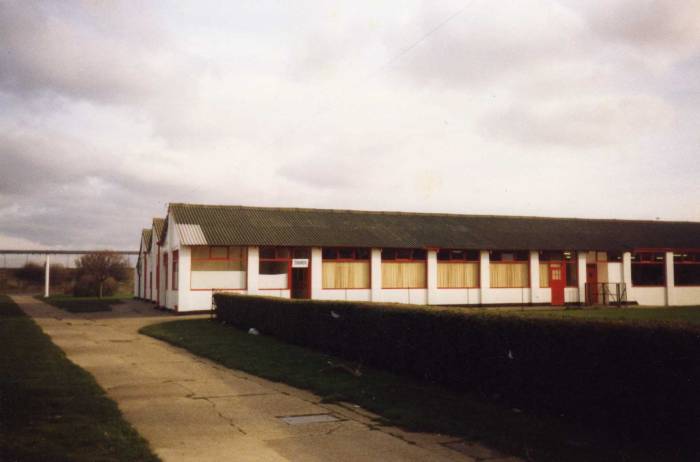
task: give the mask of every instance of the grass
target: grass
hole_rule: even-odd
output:
[[[91,375],[67,359],[65,355],[41,330],[33,320],[28,317],[7,297],[0,295],[0,337],[2,341],[2,353],[0,357],[0,461],[155,461],[159,460],[150,450],[148,444],[123,418],[115,403],[107,397]]]
[[[74,313],[81,313],[96,312],[111,311],[111,305],[122,303],[124,299],[132,297],[129,295],[118,294],[111,296],[107,296],[102,298],[96,297],[77,297],[69,295],[58,295],[45,298],[38,295],[36,298],[61,309]]]
[[[622,443],[615,440],[615,431],[602,422],[596,430],[577,426],[575,416],[557,418],[530,414],[504,406],[484,397],[452,392],[441,387],[369,368],[364,369],[361,378],[327,368],[329,361],[343,363],[340,359],[309,349],[284,343],[271,337],[250,335],[236,328],[209,320],[195,320],[181,320],[151,325],[141,329],[141,333],[160,339],[231,368],[314,392],[328,402],[344,401],[356,404],[381,416],[380,424],[397,425],[410,430],[436,432],[483,443],[498,450],[534,461],[621,461],[686,460],[678,453],[683,450],[652,441]]]
[[[570,308],[563,310],[541,310],[533,309],[520,311],[510,310],[501,312],[494,310],[484,310],[489,314],[503,314],[530,317],[563,318],[573,318],[614,321],[655,322],[676,322],[700,325],[700,306],[691,306],[687,307],[636,307],[614,308],[608,307],[586,308]]]

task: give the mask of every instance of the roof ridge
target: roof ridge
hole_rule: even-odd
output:
[[[679,223],[698,224],[698,221],[682,220],[666,220],[632,219],[598,218],[568,217],[535,216],[531,215],[506,215],[484,214],[466,214],[443,212],[418,212],[396,211],[379,211],[367,210],[291,207],[256,206],[213,204],[177,203],[170,203],[168,207],[183,207],[237,209],[281,211],[298,212],[321,212],[346,214],[348,213],[357,214],[419,216],[450,217],[485,218],[498,219],[524,219],[548,221],[554,220],[563,221],[589,221],[613,223]]]

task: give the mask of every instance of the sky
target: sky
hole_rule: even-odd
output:
[[[156,216],[164,216],[169,202],[461,213],[700,221],[700,0],[647,0],[285,1],[277,0],[124,2],[0,0],[0,248],[138,248],[140,232]]]

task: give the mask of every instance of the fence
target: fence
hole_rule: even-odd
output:
[[[621,306],[627,302],[627,292],[625,283],[585,283],[585,296],[586,305],[610,305]]]

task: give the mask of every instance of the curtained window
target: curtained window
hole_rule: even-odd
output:
[[[423,249],[382,249],[382,288],[425,288],[427,285],[426,268],[426,251]]]
[[[323,289],[366,289],[370,288],[370,250],[366,248],[324,248],[322,251],[323,260],[322,279],[322,285]]]
[[[437,258],[438,261],[437,270],[438,281],[437,282],[438,288],[474,288],[479,287],[479,251],[452,249],[442,249],[438,251]]]
[[[491,288],[524,288],[529,287],[529,251],[489,251],[490,261],[490,276]]]

